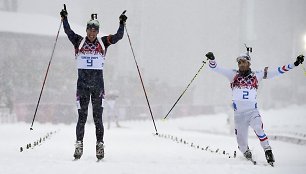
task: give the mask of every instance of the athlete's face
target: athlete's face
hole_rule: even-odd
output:
[[[246,71],[250,69],[250,62],[246,60],[242,60],[244,59],[238,61],[238,66],[240,71]]]
[[[97,38],[97,35],[99,32],[100,31],[93,28],[90,29],[88,29],[86,30],[88,39],[92,42]]]

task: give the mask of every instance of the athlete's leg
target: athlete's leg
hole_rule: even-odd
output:
[[[93,113],[93,117],[96,129],[96,136],[97,142],[103,142],[104,130],[103,122],[102,117],[103,111],[102,100],[104,97],[104,89],[100,87],[101,88],[97,88],[93,89],[92,94],[92,99]]]
[[[235,132],[238,145],[239,150],[244,154],[247,151],[248,147],[248,129],[249,125],[247,120],[247,116],[242,114],[236,114],[236,112],[234,117],[235,125]]]
[[[250,121],[250,127],[252,127],[252,128],[259,139],[260,141],[260,143],[262,147],[265,151],[267,150],[271,150],[271,148],[269,144],[268,138],[265,133],[263,129],[263,124],[261,118],[261,117],[258,111],[257,111],[252,114],[252,117]]]
[[[77,90],[76,96],[78,112],[78,120],[76,128],[76,133],[77,141],[83,141],[85,127],[86,119],[87,121],[88,110],[88,106],[90,98],[90,93],[88,88],[84,86],[78,85]]]

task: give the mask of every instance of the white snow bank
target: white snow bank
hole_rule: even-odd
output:
[[[34,123],[34,131],[29,131],[30,124],[21,123],[15,124],[5,124],[0,126],[1,137],[0,146],[0,173],[14,174],[25,173],[37,174],[43,172],[44,174],[65,173],[81,174],[86,173],[142,174],[167,174],[171,173],[180,174],[196,174],[211,173],[220,174],[235,173],[239,174],[252,173],[269,174],[273,173],[282,174],[292,173],[301,174],[306,170],[306,150],[305,146],[280,141],[270,140],[276,160],[274,168],[267,166],[264,156],[264,153],[257,138],[249,138],[249,145],[258,164],[255,166],[243,159],[242,154],[238,152],[235,137],[228,131],[229,127],[226,122],[227,114],[218,114],[220,115],[202,116],[174,119],[170,119],[165,121],[156,120],[157,130],[162,134],[170,134],[201,146],[209,146],[212,148],[221,148],[228,151],[237,151],[237,158],[233,159],[226,156],[196,149],[184,144],[175,142],[168,139],[158,137],[153,135],[155,131],[151,120],[143,121],[132,121],[122,122],[123,128],[112,128],[109,130],[105,130],[105,159],[98,163],[96,162],[95,151],[95,129],[93,124],[87,124],[85,133],[84,144],[84,153],[82,157],[79,161],[72,161],[73,157],[75,136],[75,125],[62,125],[42,124]],[[279,111],[266,111],[262,112],[267,131],[276,126],[286,125],[288,130],[297,132],[306,127],[306,117],[299,116],[305,112],[305,106],[293,106],[295,107],[285,108]],[[33,141],[51,131],[58,131],[47,140],[39,146],[20,153],[19,148],[29,142]],[[288,113],[291,113],[289,118]]]

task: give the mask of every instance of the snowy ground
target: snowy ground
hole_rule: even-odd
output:
[[[245,160],[237,149],[236,141],[227,122],[227,115],[223,114],[216,115],[188,117],[188,118],[171,119],[164,121],[156,121],[158,132],[163,135],[172,135],[189,143],[185,144],[176,142],[168,138],[154,136],[155,131],[151,120],[143,121],[133,121],[121,122],[124,128],[111,127],[111,129],[105,131],[106,154],[104,160],[96,163],[95,150],[95,144],[94,125],[88,124],[86,128],[84,143],[84,155],[79,161],[73,161],[75,133],[75,125],[63,125],[41,124],[35,123],[33,131],[29,131],[30,125],[25,123],[11,124],[1,124],[0,129],[1,134],[0,149],[0,174],[41,173],[47,174],[62,173],[85,173],[144,174],[153,174],[174,173],[178,174],[229,173],[261,173],[275,173],[279,174],[288,173],[300,174],[306,172],[306,145],[270,140],[276,160],[274,168],[266,165],[263,151],[250,129],[249,145],[258,164],[255,166]],[[267,136],[278,135],[295,136],[302,140],[306,139],[301,135],[306,133],[306,106],[292,106],[291,107],[276,111],[262,111],[263,119]],[[53,131],[57,131],[39,146],[20,152],[20,146],[24,147],[28,143],[32,143],[40,138]],[[214,151],[218,149],[230,154],[214,153],[200,149],[208,147]],[[236,149],[237,151],[237,158],[228,158]],[[196,146],[191,148],[190,143]],[[196,148],[198,144],[200,148]]]

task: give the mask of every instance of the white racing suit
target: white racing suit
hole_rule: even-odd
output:
[[[234,112],[235,132],[237,140],[239,150],[243,153],[247,151],[248,147],[248,129],[249,125],[252,128],[259,139],[261,145],[264,150],[271,150],[267,137],[263,129],[263,125],[260,114],[257,108],[257,103],[256,99],[259,80],[260,81],[263,79],[269,79],[282,74],[294,68],[296,65],[290,64],[280,67],[275,70],[269,70],[267,67],[260,71],[251,71],[248,75],[244,76],[240,74],[238,70],[225,69],[218,66],[215,60],[209,60],[209,66],[212,70],[221,74],[225,76],[229,79],[232,91],[232,99]]]

